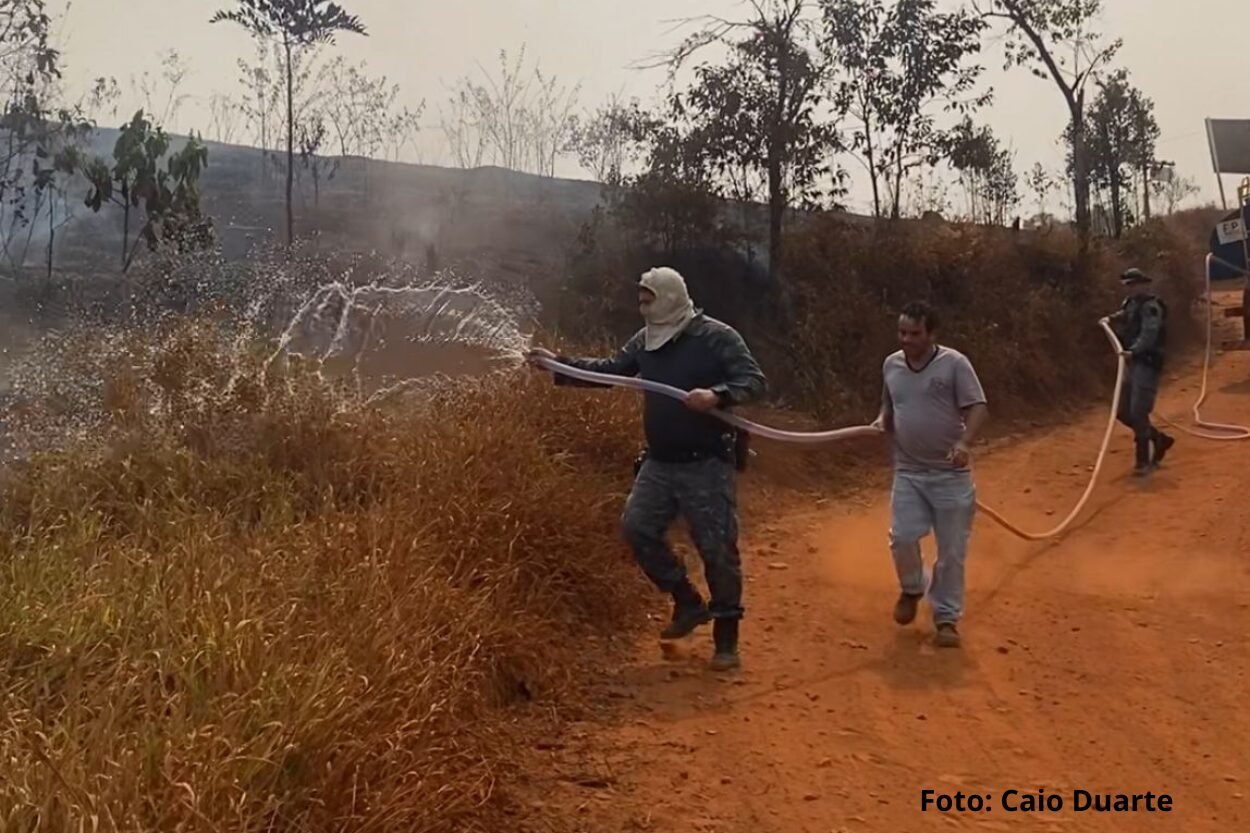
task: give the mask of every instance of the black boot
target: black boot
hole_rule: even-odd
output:
[[[1166,454],[1175,443],[1175,439],[1172,437],[1156,430],[1154,432],[1154,451],[1152,459],[1153,465],[1157,466],[1163,462]]]
[[[739,667],[740,663],[738,652],[738,645],[739,619],[731,619],[719,618],[713,622],[714,655],[711,661],[711,668],[716,671],[727,671]]]
[[[1150,438],[1146,437],[1141,439],[1135,439],[1135,450],[1136,454],[1135,467],[1133,473],[1135,477],[1143,477],[1150,473],[1151,467]]]
[[[701,596],[687,580],[672,593],[674,601],[674,608],[670,624],[661,633],[661,638],[667,640],[681,639],[692,633],[695,629],[711,620],[710,614]]]

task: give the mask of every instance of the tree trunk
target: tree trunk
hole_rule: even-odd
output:
[[[904,175],[904,168],[902,154],[902,148],[900,144],[896,154],[895,165],[895,171],[893,189],[893,204],[891,212],[891,219],[896,221],[901,218],[901,203],[902,197],[901,192]]]
[[[129,261],[128,256],[129,225],[130,211],[130,205],[128,189],[123,189],[123,196],[124,200],[123,211],[123,230],[121,260],[122,272],[126,271],[127,265]]]
[[[1147,163],[1142,166],[1142,194],[1143,220],[1147,221],[1151,219],[1150,188],[1151,186],[1150,173],[1150,165]]]
[[[874,217],[878,218],[882,217],[879,183],[876,167],[875,150],[872,138],[872,131],[870,119],[870,112],[865,105],[863,121],[864,125],[865,149],[873,195],[874,207]]]
[[[781,265],[783,221],[785,208],[785,202],[782,185],[782,177],[780,160],[775,151],[770,156],[768,164],[769,194],[769,266],[770,276],[774,282],[778,281]]]
[[[1121,239],[1123,232],[1123,228],[1122,185],[1119,180],[1118,171],[1112,173],[1110,188],[1112,206],[1113,232],[1115,239]]]
[[[47,277],[46,283],[49,288],[53,278],[53,266],[55,234],[55,225],[54,221],[55,213],[55,192],[53,192],[53,196],[50,200],[49,205],[49,237],[47,251]]]
[[[1076,224],[1083,246],[1089,235],[1091,222],[1090,203],[1090,180],[1083,108],[1083,100],[1076,100],[1071,110],[1073,153],[1073,180]]]
[[[294,147],[293,80],[292,49],[289,39],[284,39],[286,62],[287,136],[286,204],[287,240],[288,249],[293,245],[293,205]]]

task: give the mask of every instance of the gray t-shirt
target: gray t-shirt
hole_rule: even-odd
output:
[[[912,370],[901,350],[887,357],[883,364],[883,407],[893,415],[893,440],[896,469],[908,471],[957,470],[946,457],[962,435],[965,425],[961,410],[987,401],[971,362],[957,350],[940,346],[932,360],[920,370]]]

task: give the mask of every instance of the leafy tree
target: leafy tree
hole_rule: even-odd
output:
[[[719,196],[706,163],[706,155],[695,138],[681,134],[676,128],[669,124],[655,127],[645,170],[629,179],[617,198],[615,212],[626,227],[638,233],[650,244],[657,245],[670,257],[676,255],[681,248],[706,241],[715,229]]]
[[[1085,136],[1092,183],[1109,192],[1113,234],[1118,238],[1123,234],[1129,212],[1126,204],[1134,176],[1140,174],[1143,182],[1148,182],[1155,163],[1155,150],[1160,131],[1153,114],[1153,103],[1129,82],[1127,70],[1119,70],[1106,78],[1097,80],[1098,95],[1088,109],[1086,117],[1087,130]],[[1142,211],[1149,212],[1148,200]]]
[[[1005,225],[1007,216],[1019,203],[1018,181],[1013,168],[1013,153],[1003,146],[988,125],[976,129],[970,118],[965,118],[947,137],[945,151],[951,165],[958,173],[968,199],[970,219],[979,223]]]
[[[168,244],[180,249],[200,248],[207,240],[209,226],[200,210],[198,180],[207,163],[207,148],[194,136],[183,148],[169,157],[170,139],[161,127],[152,124],[141,109],[122,129],[114,147],[112,163],[97,157],[86,164],[83,171],[91,187],[84,203],[97,214],[107,203],[119,207],[123,214],[121,264],[123,273],[129,269],[137,252],[141,238],[152,251]],[[133,214],[141,207],[144,219],[132,239],[130,232]]]
[[[596,181],[612,186],[619,185],[626,174],[626,167],[637,160],[646,139],[645,131],[648,118],[635,98],[626,104],[613,97],[607,104],[581,117],[574,116],[566,151],[575,154],[580,165],[594,176]]]
[[[95,125],[85,116],[82,104],[62,103],[60,54],[51,44],[52,19],[43,0],[0,0],[0,121],[0,254],[16,276],[23,271],[37,229],[44,229],[41,216],[47,213],[47,267],[51,278],[55,232],[71,215],[65,206],[58,221],[58,203],[65,204],[65,186],[79,165],[78,150]],[[91,93],[107,88],[107,83],[100,78]]]
[[[767,189],[769,217],[769,271],[776,280],[783,261],[783,222],[787,208],[814,198],[836,136],[835,125],[820,117],[827,74],[826,58],[816,47],[818,23],[810,13],[815,7],[813,0],[749,0],[752,14],[740,22],[704,17],[701,28],[661,60],[675,75],[695,54],[713,43],[727,48],[730,55],[725,66],[702,65],[696,68],[696,80],[684,98],[678,98],[679,111],[691,119],[702,133],[703,145],[719,175],[737,171],[740,186],[750,181],[741,174],[757,172]]]
[[[1090,229],[1090,165],[1085,137],[1085,95],[1088,82],[1099,67],[1109,62],[1119,50],[1122,42],[1119,38],[1107,44],[1091,27],[1101,12],[1103,0],[973,0],[974,8],[985,17],[1005,22],[1007,30],[1007,66],[1027,67],[1039,78],[1050,78],[1058,88],[1068,108],[1070,120],[1068,128],[1073,154],[1071,173],[1073,184],[1075,220],[1084,245]]]
[[[836,88],[839,105],[859,121],[851,142],[869,171],[873,189],[875,214],[882,216],[882,179],[889,194],[894,218],[900,217],[903,185],[912,170],[937,163],[946,144],[933,116],[934,104],[942,103],[945,109],[969,112],[989,101],[990,92],[968,99],[983,68],[965,63],[968,57],[980,51],[980,34],[987,25],[982,18],[962,10],[938,12],[936,0],[897,0],[887,7],[882,0],[822,0],[828,45],[840,70]]]
[[[281,46],[285,59],[286,121],[286,207],[288,248],[293,244],[294,230],[292,199],[295,158],[296,127],[294,102],[295,82],[294,58],[298,52],[319,44],[333,44],[337,33],[344,32],[366,35],[365,28],[358,18],[329,0],[236,0],[238,7],[230,11],[222,10],[215,13],[209,22],[235,22],[258,38],[277,41]]]

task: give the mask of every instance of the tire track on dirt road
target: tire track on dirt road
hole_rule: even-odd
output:
[[[603,680],[604,712],[580,727],[564,756],[597,763],[606,776],[592,787],[538,780],[544,812],[562,808],[584,831],[703,831],[707,833],[961,830],[1222,831],[1250,829],[1250,715],[1245,708],[1250,626],[1250,522],[1243,510],[1250,483],[1250,442],[1208,442],[1182,435],[1164,467],[1144,483],[1131,479],[1131,437],[1119,427],[1099,486],[1075,527],[1055,542],[1024,543],[980,515],[969,553],[964,648],[949,652],[931,647],[927,604],[915,625],[899,629],[890,617],[897,590],[887,547],[888,495],[879,490],[864,507],[852,503],[778,507],[773,521],[744,542],[747,606],[740,672],[718,677],[705,669],[711,635],[702,630],[664,660],[654,640],[644,640],[634,661]],[[1005,445],[976,462],[980,497],[1026,529],[1045,529],[1067,512],[1085,484],[1106,419],[1101,408],[1072,424]],[[1207,419],[1250,422],[1250,352],[1220,356],[1212,369]],[[1072,812],[1071,791],[1171,794],[1174,812],[1125,814]],[[990,812],[946,814],[920,811],[922,789],[993,795]],[[1166,382],[1157,412],[1186,424],[1200,379],[1188,370]],[[1061,793],[1068,807],[1059,813],[1005,813],[998,796],[1007,791]]]

